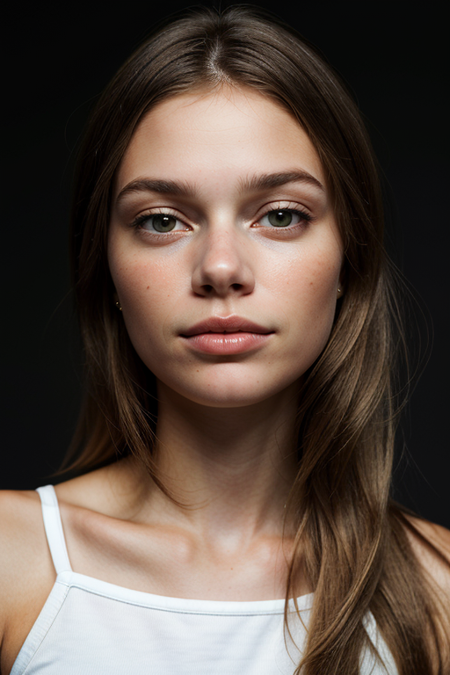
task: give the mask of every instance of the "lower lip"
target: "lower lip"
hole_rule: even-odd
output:
[[[270,337],[273,333],[264,334],[245,332],[237,332],[235,333],[208,333],[200,334],[184,338],[194,349],[208,354],[223,355],[240,354],[261,347]]]

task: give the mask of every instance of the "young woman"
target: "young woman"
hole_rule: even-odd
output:
[[[383,249],[382,208],[375,161],[356,107],[332,70],[292,30],[252,9],[235,7],[220,14],[203,9],[171,22],[151,37],[119,71],[94,110],[80,157],[73,213],[73,273],[86,359],[86,398],[70,460],[79,477],[34,491],[1,494],[0,589],[1,671],[12,675],[109,673],[332,674],[444,675],[449,672],[450,534],[415,517],[390,500],[393,442],[400,390],[392,368],[399,341],[393,274]]]

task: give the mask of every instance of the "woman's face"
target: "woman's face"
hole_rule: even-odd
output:
[[[327,186],[318,156],[306,133],[289,113],[257,91],[224,87],[219,91],[180,95],[159,104],[145,116],[135,132],[118,171],[113,198],[108,249],[109,265],[130,339],[142,361],[155,374],[160,388],[168,387],[189,400],[214,407],[244,406],[297,390],[302,375],[314,363],[326,345],[334,319],[343,253]]]

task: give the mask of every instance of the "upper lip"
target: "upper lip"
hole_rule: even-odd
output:
[[[272,333],[273,331],[246,319],[238,316],[233,316],[225,317],[215,316],[209,318],[194,325],[181,334],[186,337],[211,332],[217,333],[236,332],[250,332],[262,334]]]

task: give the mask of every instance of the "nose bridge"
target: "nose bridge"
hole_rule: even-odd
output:
[[[209,228],[209,231],[205,233],[203,258],[206,265],[212,268],[215,266],[224,271],[238,265],[239,263],[239,249],[238,251],[239,236],[235,228],[229,224],[223,223],[218,223]]]
[[[250,261],[249,253],[238,230],[228,218],[228,222],[213,222],[207,227],[199,243],[199,248],[192,280],[192,286],[196,293],[207,294],[215,293],[222,296],[231,292],[250,293],[254,287],[254,276]]]

